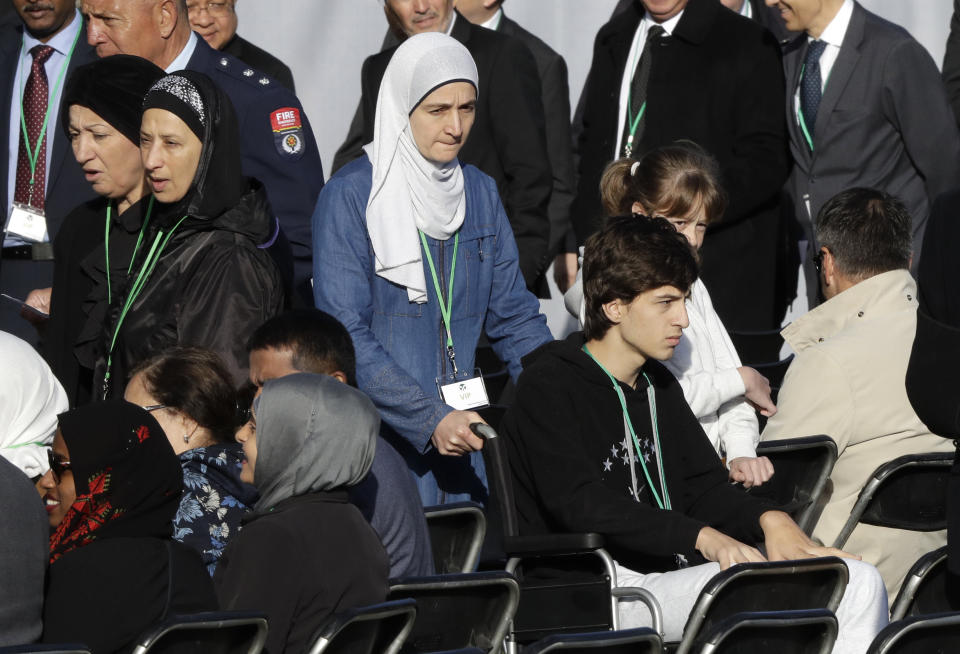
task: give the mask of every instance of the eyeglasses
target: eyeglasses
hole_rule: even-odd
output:
[[[206,11],[209,15],[218,17],[228,14],[232,9],[232,5],[227,2],[208,2],[202,4],[198,3],[194,4],[188,4],[187,9],[188,13],[188,17],[197,17],[202,11]]]
[[[813,264],[817,273],[820,274],[822,270],[822,265],[824,257],[824,252],[821,248],[816,254],[811,257]]]
[[[72,469],[71,461],[63,460],[60,455],[55,454],[52,449],[48,449],[47,452],[48,460],[51,471],[56,482],[59,483],[64,472]]]
[[[167,408],[167,405],[163,404],[156,404],[154,405],[142,406],[141,408],[145,411],[150,412],[161,409]]]

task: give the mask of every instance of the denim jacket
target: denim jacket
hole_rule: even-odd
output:
[[[371,188],[372,168],[366,155],[339,170],[323,188],[313,215],[314,294],[317,307],[335,316],[350,331],[356,352],[357,382],[380,409],[385,437],[401,452],[416,476],[424,505],[464,499],[486,501],[486,479],[479,451],[468,457],[441,457],[429,442],[439,421],[453,410],[440,399],[436,379],[451,370],[445,347],[446,337],[429,270],[424,260],[429,300],[423,304],[409,302],[406,290],[374,274],[374,257],[365,222],[366,205]],[[520,358],[552,338],[535,297],[527,291],[518,266],[518,250],[493,180],[472,166],[463,165],[467,214],[460,230],[451,325],[458,370],[473,371],[476,346],[483,331],[500,359],[506,361],[514,379],[520,372]],[[427,238],[441,287],[446,290],[454,244],[452,238],[444,242]]]

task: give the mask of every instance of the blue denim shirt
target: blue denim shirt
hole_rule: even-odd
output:
[[[409,302],[406,289],[375,275],[373,252],[366,227],[365,210],[371,187],[372,167],[366,155],[339,170],[323,188],[313,215],[314,295],[317,307],[335,316],[350,331],[356,351],[358,386],[370,396],[382,414],[384,436],[399,450],[415,474],[424,505],[468,499],[486,502],[486,481],[481,453],[475,452],[469,457],[442,457],[430,444],[431,435],[441,419],[454,409],[441,401],[435,379],[450,371],[441,316],[427,265],[428,301],[423,304]],[[493,180],[471,165],[463,165],[467,212],[460,234],[452,308],[452,331],[458,370],[473,370],[476,346],[483,331],[500,359],[506,361],[514,379],[520,373],[520,358],[552,338],[535,297],[527,291],[519,269],[517,247]],[[427,238],[442,288],[446,288],[454,246],[452,238],[444,242]]]

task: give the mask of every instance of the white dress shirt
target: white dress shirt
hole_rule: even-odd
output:
[[[80,13],[75,11],[70,23],[57,34],[44,44],[24,30],[22,43],[13,84],[10,108],[10,121],[8,127],[8,167],[7,196],[4,200],[4,217],[9,212],[15,193],[18,156],[21,131],[21,106],[22,94],[32,67],[33,58],[29,51],[37,45],[47,45],[54,48],[54,53],[46,60],[44,66],[48,81],[48,96],[49,116],[46,133],[46,152],[47,170],[44,171],[45,187],[48,180],[49,166],[52,156],[55,133],[59,130],[59,119],[60,99],[66,80],[55,89],[60,73],[65,71],[69,63],[68,57],[75,42],[84,37],[81,33],[83,25]],[[18,245],[21,241],[8,239],[4,245]]]
[[[189,39],[184,47],[178,55],[164,71],[168,74],[186,69],[190,59],[196,49],[198,36],[195,32],[191,32]]]
[[[622,139],[624,126],[626,119],[630,88],[636,67],[643,49],[650,26],[657,24],[664,28],[666,37],[671,35],[682,15],[683,11],[662,23],[657,23],[646,13],[638,26],[631,46],[624,71],[621,86],[619,108],[619,116],[613,156],[613,161],[622,157]]]
[[[479,26],[492,30],[496,31],[498,28],[503,15],[502,9],[498,9],[496,13],[489,19]]]

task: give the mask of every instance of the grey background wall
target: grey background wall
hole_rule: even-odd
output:
[[[379,49],[386,27],[381,0],[238,0],[239,34],[283,59],[292,68],[300,97],[313,125],[325,170],[332,161],[333,154],[343,139],[359,98],[359,74],[364,58]],[[509,0],[503,5],[508,14],[564,56],[569,69],[572,106],[576,103],[589,68],[594,35],[609,17],[616,0]],[[936,62],[941,64],[952,8],[952,0],[861,0],[863,6],[907,28],[930,52]]]

